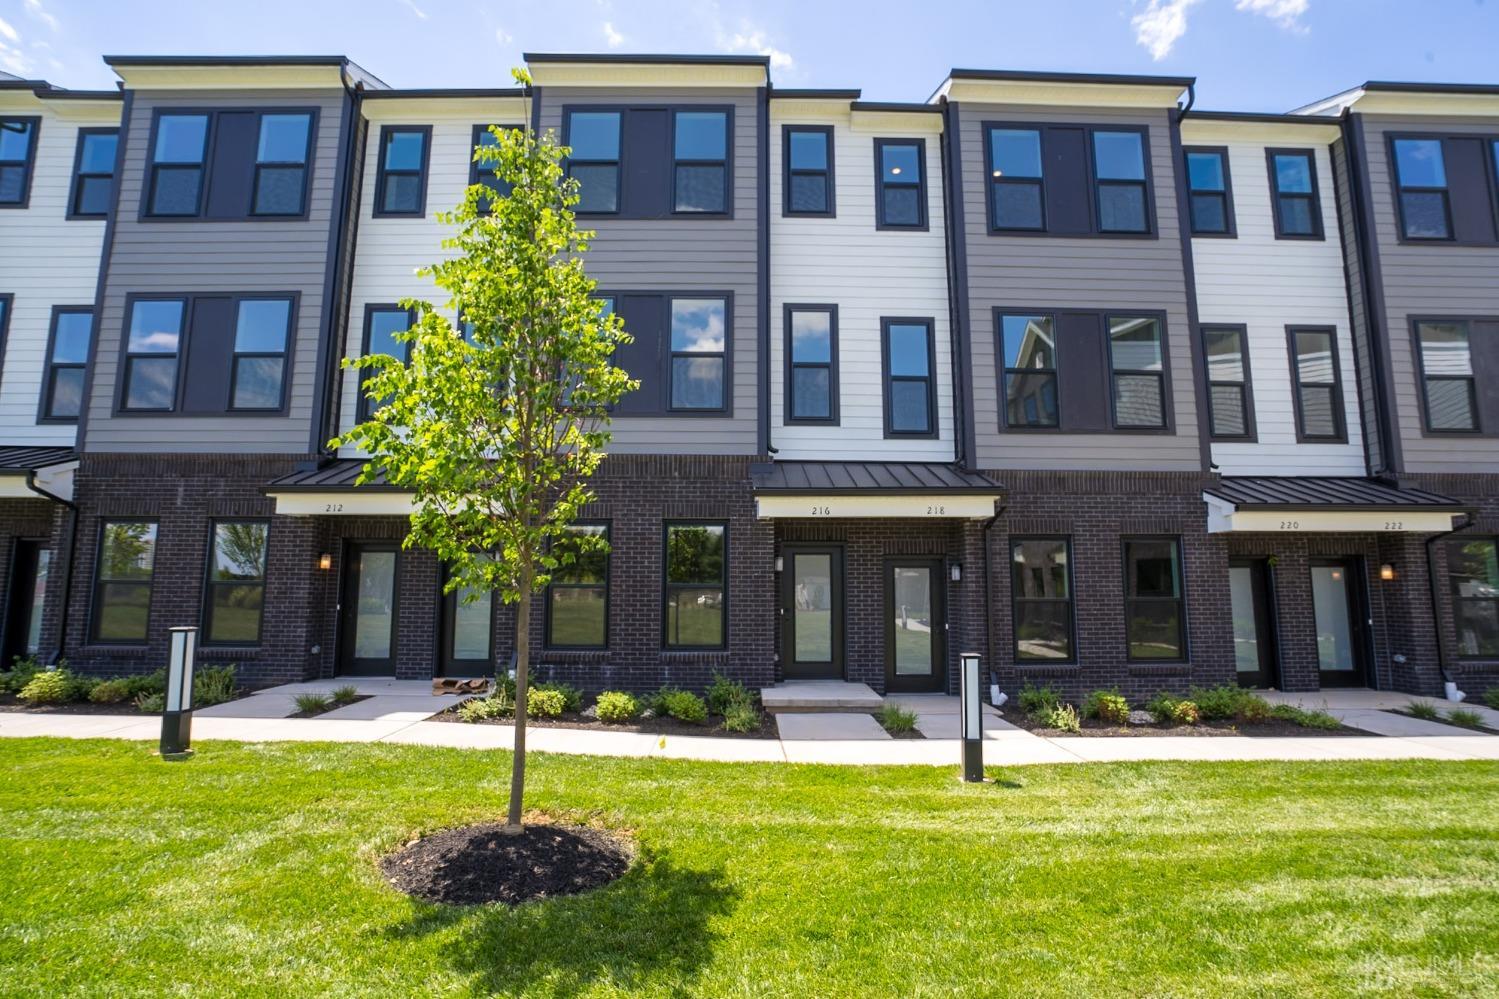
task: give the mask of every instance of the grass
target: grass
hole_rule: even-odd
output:
[[[1439,720],[1440,712],[1436,707],[1428,702],[1420,701],[1410,701],[1406,709],[1407,713],[1413,717],[1424,720]]]
[[[388,890],[374,864],[416,832],[492,819],[503,813],[508,776],[507,754],[389,745],[199,743],[194,759],[164,764],[146,744],[100,741],[0,739],[0,992],[9,995],[770,995],[1478,995],[1499,982],[1499,764],[1491,762],[1149,763],[1016,768],[992,773],[997,783],[962,785],[955,768],[840,768],[533,755],[528,803],[557,815],[632,831],[642,861],[621,882],[594,894],[520,908],[440,909]]]
[[[875,715],[876,719],[885,730],[892,734],[904,734],[914,731],[918,720],[915,712],[904,708],[892,702],[885,702]]]
[[[294,703],[299,714],[318,714],[327,710],[335,703],[326,695],[319,692],[309,692],[294,695]]]

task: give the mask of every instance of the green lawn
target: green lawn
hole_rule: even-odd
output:
[[[385,888],[375,859],[419,830],[496,818],[505,800],[506,754],[370,745],[204,743],[196,759],[165,765],[144,744],[0,739],[0,995],[374,995],[563,994],[900,996],[923,995],[1495,995],[1499,980],[1499,764],[1485,763],[1083,765],[1001,770],[999,784],[962,786],[951,768],[833,768],[532,757],[532,805],[635,830],[643,860],[619,883],[591,895],[525,907],[452,910],[418,904]]]

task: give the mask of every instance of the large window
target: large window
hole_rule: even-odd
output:
[[[1154,236],[1155,225],[1152,207],[1148,128],[1074,123],[988,122],[983,124],[988,230],[993,235],[1042,233],[1057,236],[1129,238]]]
[[[1254,436],[1250,391],[1248,346],[1246,329],[1241,326],[1203,326],[1202,333],[1206,357],[1209,397],[1210,434],[1214,439],[1247,440]]]
[[[93,332],[93,313],[90,307],[57,307],[53,312],[40,407],[40,422],[76,422],[81,412],[86,371]]]
[[[620,183],[621,113],[616,111],[574,111],[567,115],[568,172],[579,184],[579,200],[576,211],[583,214],[617,213],[620,206]]]
[[[1478,410],[1469,323],[1460,321],[1421,321],[1416,324],[1427,429],[1434,431],[1477,431],[1482,429]]]
[[[1126,641],[1128,658],[1135,661],[1180,660],[1186,658],[1185,623],[1180,542],[1178,538],[1126,538],[1124,543]]]
[[[238,302],[231,376],[231,410],[279,410],[282,405],[287,346],[293,305],[290,299],[247,299]]]
[[[1136,131],[1110,131],[1098,130],[1093,132],[1093,158],[1099,231],[1106,233],[1146,233],[1149,229],[1143,134]]]
[[[784,192],[783,215],[833,216],[835,212],[833,130],[831,126],[783,126]]]
[[[1044,186],[1041,146],[1041,133],[1038,129],[994,128],[989,131],[989,150],[991,228],[998,230],[1019,230],[1042,231],[1046,226],[1044,203]]]
[[[154,572],[154,556],[158,526],[152,520],[105,521],[102,525],[93,604],[92,633],[95,642],[124,644],[145,644],[148,639],[149,613]]]
[[[1054,428],[1059,426],[1056,318],[1050,315],[1000,315],[1000,332],[1004,371],[1004,409],[1006,426],[1013,428],[1033,427]]]
[[[667,523],[665,529],[665,580],[664,645],[669,648],[723,648],[726,643],[726,595],[727,525],[719,523]]]
[[[410,329],[415,320],[414,314],[399,305],[369,305],[366,312],[363,355],[385,354],[404,362],[408,359],[409,345],[407,341],[396,339],[396,335]],[[372,372],[367,371],[360,387],[361,408],[361,418],[367,420],[379,409],[389,402],[388,398],[372,399],[367,395],[364,386]]]
[[[1423,139],[1410,138],[1392,140],[1398,187],[1399,213],[1404,236],[1408,239],[1451,239],[1451,211],[1442,140],[1437,138]]]
[[[1114,426],[1122,428],[1157,428],[1166,426],[1165,388],[1161,323],[1155,318],[1111,315],[1108,319],[1110,358],[1113,380],[1113,406]]]
[[[934,349],[932,320],[928,319],[903,319],[885,318],[882,323],[885,387],[885,437],[935,437]]]
[[[213,524],[204,605],[204,632],[206,644],[254,645],[260,642],[265,592],[269,526],[265,521],[223,521]]]
[[[673,298],[671,303],[670,408],[674,410],[722,410],[725,406],[726,386],[726,299]]]
[[[137,411],[170,411],[175,407],[180,353],[186,303],[182,298],[161,300],[136,300],[131,307],[128,329],[121,409]]]
[[[1446,542],[1448,573],[1457,638],[1457,655],[1467,658],[1499,658],[1499,545],[1493,537],[1481,538],[1453,538]]]
[[[103,218],[108,215],[113,199],[115,162],[118,145],[118,129],[82,128],[79,132],[75,156],[74,177],[70,198],[68,218]]]
[[[1304,328],[1292,327],[1288,329],[1297,420],[1298,439],[1311,442],[1342,442],[1346,440],[1343,426],[1342,399],[1335,330],[1331,328]]]
[[[317,116],[315,108],[257,109],[237,107],[208,110],[170,110],[159,113],[153,126],[143,214],[148,217],[230,220],[301,217],[306,211],[309,173]]]
[[[830,305],[786,305],[785,310],[787,364],[786,369],[786,423],[838,423],[837,332],[837,307]]]
[[[210,115],[200,114],[162,114],[157,121],[150,176],[147,215],[195,217],[201,211]]]
[[[25,207],[28,201],[31,176],[35,157],[36,138],[40,119],[33,117],[2,117],[0,121],[0,208],[12,208]]]
[[[581,546],[574,539],[609,539],[608,525],[581,523],[568,528],[571,538],[559,541],[554,547],[554,555],[572,558],[553,571],[547,595],[546,618],[546,645],[551,648],[604,648],[607,644],[607,619],[609,572],[609,553],[605,550]]]
[[[1193,148],[1184,151],[1189,195],[1189,209],[1192,235],[1234,236],[1235,230],[1227,147]]]
[[[1269,170],[1276,238],[1281,239],[1323,239],[1323,231],[1316,176],[1315,156],[1313,150],[1286,150],[1268,149],[1267,154]]]
[[[310,149],[312,116],[305,113],[273,113],[260,116],[251,214],[277,216],[299,216],[304,210],[307,165]]]
[[[376,195],[376,216],[423,216],[425,212],[426,175],[431,133],[430,126],[403,125],[399,126],[383,126],[381,130],[379,167]]]
[[[923,167],[925,148],[924,139],[874,139],[877,174],[877,227],[881,229],[925,229],[927,225],[925,176]]]
[[[728,112],[716,110],[679,110],[674,113],[673,144],[673,210],[679,213],[710,214],[727,212],[728,199]]]
[[[1011,541],[1012,594],[1016,658],[1023,661],[1064,662],[1074,659],[1073,619],[1069,541],[1063,538],[1016,538]]]

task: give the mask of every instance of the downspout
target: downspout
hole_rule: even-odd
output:
[[[945,251],[949,305],[949,344],[954,404],[954,456],[957,467],[965,471],[976,470],[976,457],[970,420],[971,386],[967,348],[966,322],[968,317],[965,238],[962,228],[965,224],[961,187],[959,117],[956,107],[944,97],[942,102],[943,134],[940,146],[943,175],[943,200]]]
[[[1444,626],[1440,614],[1440,602],[1437,591],[1438,577],[1435,560],[1434,543],[1448,538],[1473,526],[1475,522],[1470,514],[1465,514],[1465,522],[1447,531],[1428,537],[1425,542],[1430,603],[1437,648],[1437,664],[1444,683],[1455,683],[1455,679],[1449,675]]]
[[[61,594],[58,618],[58,630],[54,650],[46,658],[48,666],[57,665],[65,648],[72,582],[78,525],[78,507],[74,502],[53,494],[35,483],[35,470],[27,470],[26,487],[42,498],[61,504],[67,509],[67,524],[62,536],[63,550],[58,553],[62,566]]]
[[[984,606],[983,611],[985,642],[985,649],[991,692],[991,701],[996,708],[1003,702],[992,694],[998,690],[998,672],[995,664],[992,607],[991,576],[991,557],[990,553],[991,529],[1008,508],[1003,504],[998,504],[993,515],[983,522],[981,529],[981,535],[983,546],[983,576]]]

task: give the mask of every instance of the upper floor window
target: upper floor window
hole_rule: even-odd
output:
[[[159,216],[195,216],[200,212],[204,182],[209,116],[205,114],[163,114],[158,119],[149,183],[148,214]]]
[[[259,120],[252,215],[297,216],[303,214],[307,164],[310,151],[311,129],[311,114],[263,114]]]
[[[1335,330],[1328,328],[1291,328],[1287,329],[1290,345],[1298,439],[1303,441],[1340,443],[1346,441],[1343,425],[1342,399]]]
[[[186,307],[185,299],[135,300],[130,313],[125,359],[121,410],[136,411],[171,411],[176,405],[179,362]]]
[[[723,648],[726,642],[727,525],[722,523],[667,523],[665,527],[665,580],[664,645],[669,648]]]
[[[40,407],[40,422],[76,422],[81,414],[86,371],[93,333],[93,313],[91,307],[57,307],[53,312]]]
[[[923,229],[927,227],[926,190],[923,166],[925,146],[923,139],[874,139],[877,174],[877,228]]]
[[[469,180],[469,185],[482,184],[491,192],[490,199],[507,197],[510,193],[512,185],[497,175],[494,163],[488,161],[482,162],[476,158],[471,161]],[[499,140],[489,125],[474,125],[473,130],[473,146],[477,149],[496,147]]]
[[[369,305],[366,310],[363,355],[385,354],[404,362],[408,360],[409,342],[397,339],[396,335],[410,329],[416,318],[412,312],[401,306],[393,305]],[[389,398],[370,399],[364,388],[364,384],[373,372],[366,370],[360,386],[361,418],[368,420],[378,410],[389,402]]]
[[[783,214],[787,215],[830,216],[835,214],[834,180],[833,129],[829,126],[788,126],[783,126],[784,194]]]
[[[1395,157],[1399,202],[1399,212],[1404,236],[1408,239],[1447,239],[1451,237],[1450,204],[1442,141],[1438,139],[1395,139],[1392,143]]]
[[[671,300],[670,408],[674,410],[721,410],[725,407],[726,353],[726,300],[714,298],[675,298]]]
[[[154,578],[154,556],[158,530],[156,521],[138,520],[104,521],[101,531],[92,605],[92,638],[99,643],[144,644],[148,641],[149,614]]]
[[[375,216],[423,216],[425,211],[426,174],[431,132],[430,126],[403,126],[383,126],[381,130],[379,169],[377,179]]]
[[[595,549],[572,552],[572,560],[553,569],[546,596],[546,645],[550,648],[604,648],[607,644],[607,618],[609,571],[609,552]],[[594,537],[609,541],[608,524],[571,524],[567,530],[571,537]],[[567,545],[566,541],[559,542],[558,549]]]
[[[1434,431],[1480,431],[1482,427],[1477,398],[1470,323],[1461,321],[1418,321],[1416,326],[1426,422],[1427,429]]]
[[[1000,332],[1004,371],[1003,380],[1006,425],[1010,427],[1032,427],[1055,428],[1059,423],[1056,321],[1052,315],[1000,315]]]
[[[316,116],[315,110],[222,109],[211,111],[166,111],[157,116],[154,127],[143,216],[232,220],[263,217],[296,217],[305,213],[309,163]]]
[[[279,410],[282,405],[287,346],[290,333],[292,302],[289,298],[245,299],[238,302],[231,374],[231,410]]]
[[[886,319],[882,323],[885,382],[885,437],[935,437],[934,349],[932,320],[926,319]]]
[[[118,145],[118,129],[79,129],[72,188],[68,214],[68,218],[102,218],[107,216],[113,200],[115,162]]]
[[[1313,150],[1285,150],[1267,149],[1276,239],[1323,239],[1323,231],[1316,175],[1315,156]]]
[[[1127,656],[1130,661],[1181,660],[1186,657],[1185,618],[1180,539],[1173,537],[1124,539],[1125,601]]]
[[[681,213],[722,213],[726,211],[728,194],[727,139],[728,129],[726,112],[718,111],[675,111],[673,144],[674,164],[674,211]]]
[[[1148,231],[1147,192],[1142,133],[1134,131],[1108,131],[1098,130],[1093,132],[1093,150],[1099,230],[1108,233],[1143,233]]]
[[[1206,359],[1209,394],[1210,435],[1215,439],[1240,440],[1251,438],[1254,434],[1250,402],[1249,363],[1246,330],[1241,326],[1204,326],[1202,330]]]
[[[1160,320],[1148,317],[1108,316],[1110,348],[1109,354],[1113,378],[1114,425],[1123,428],[1156,428],[1165,426],[1165,388],[1162,334]]]
[[[1040,131],[1035,129],[994,128],[989,133],[991,227],[995,229],[1029,230],[1040,231],[1045,230],[1044,189]]]
[[[1223,147],[1187,149],[1184,154],[1187,174],[1191,231],[1194,235],[1221,236],[1233,236],[1235,231],[1227,150]]]
[[[787,305],[786,310],[786,423],[834,423],[838,422],[837,393],[837,306]]]
[[[568,172],[579,184],[579,201],[575,209],[580,213],[616,213],[620,208],[621,112],[590,112],[574,111],[567,116]]]
[[[25,207],[28,201],[31,176],[35,155],[36,137],[41,120],[34,117],[0,117],[0,207]]]
[[[260,641],[266,581],[269,524],[264,521],[223,521],[214,523],[211,535],[208,571],[203,611],[205,644],[255,645]]]
[[[1059,236],[1151,237],[1154,231],[1146,128],[1076,124],[1042,124],[994,122],[984,124],[988,230],[994,235],[1040,233]]]
[[[1445,542],[1450,590],[1457,641],[1457,655],[1466,658],[1499,658],[1499,544],[1494,537],[1456,537]]]

